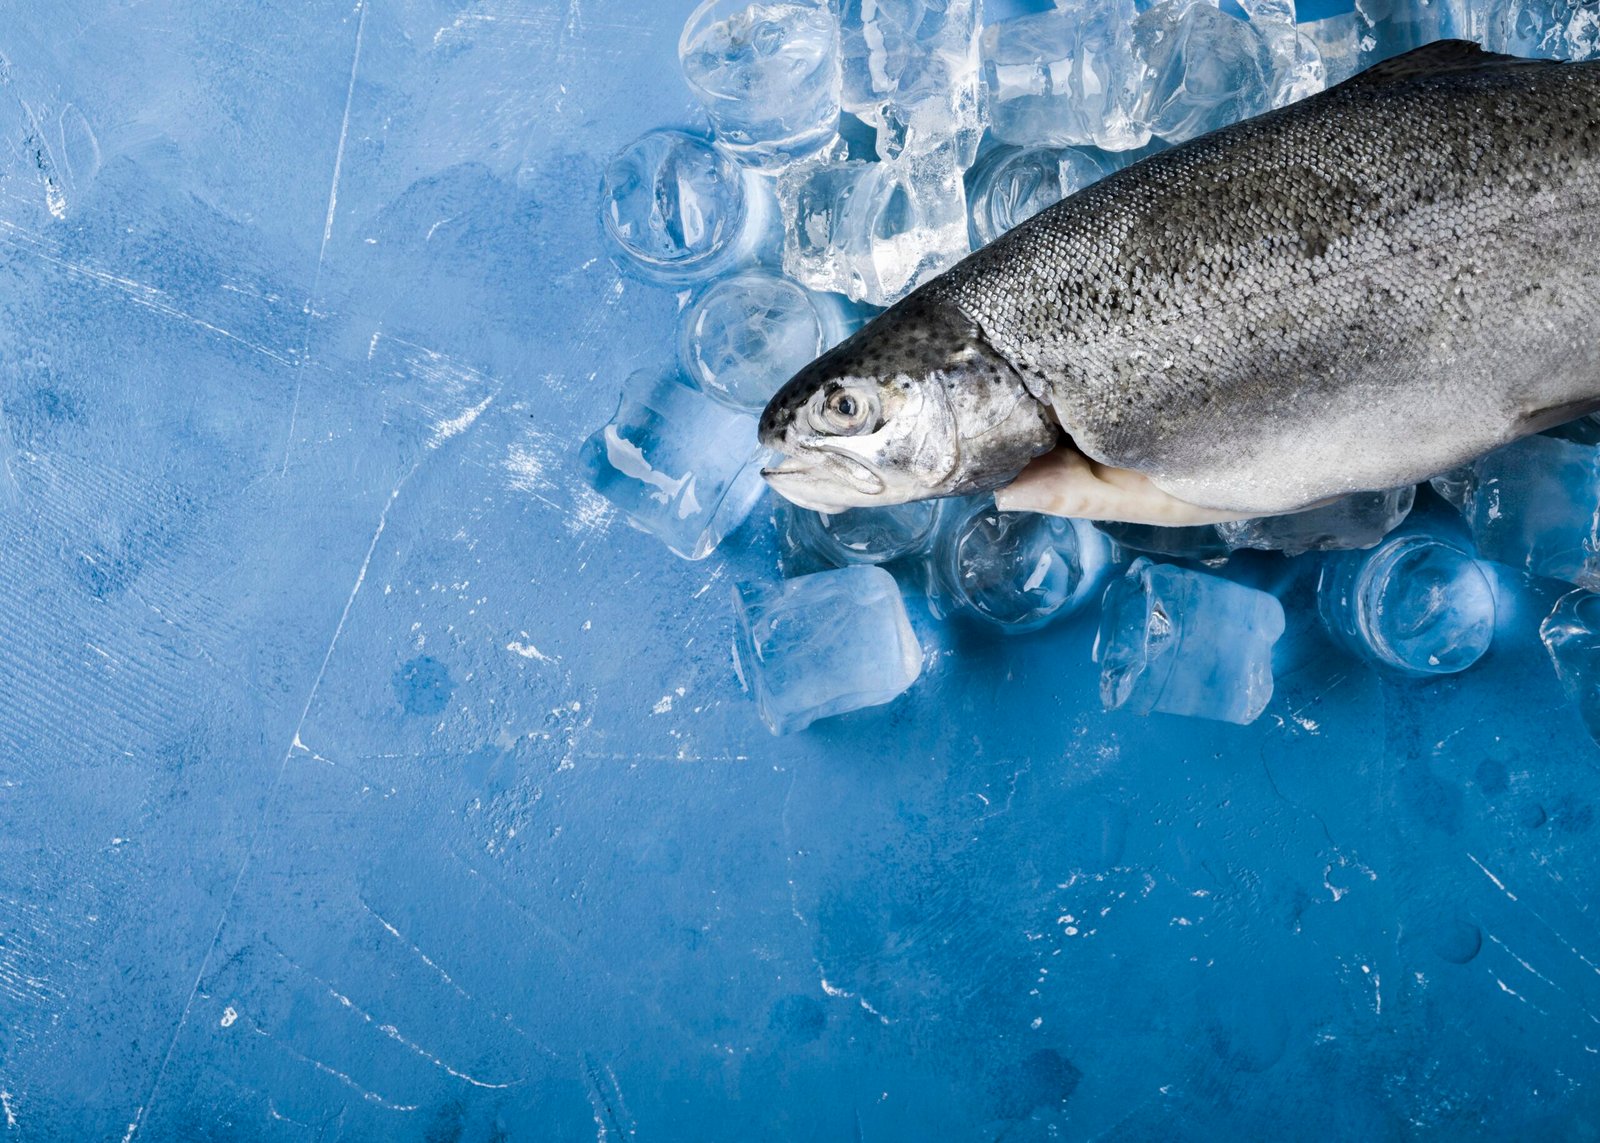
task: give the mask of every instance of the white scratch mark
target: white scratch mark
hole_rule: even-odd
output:
[[[18,1123],[11,1102],[11,1096],[8,1090],[0,1090],[0,1108],[3,1108],[6,1123],[8,1128],[14,1129]]]
[[[1497,887],[1512,901],[1518,901],[1517,896],[1509,890],[1503,882],[1497,877],[1472,854],[1466,853],[1469,858],[1491,881]]]
[[[345,103],[333,169],[323,232],[311,290],[305,306],[306,318],[301,352],[296,370],[296,379],[280,474],[285,475],[292,445],[305,366],[309,356],[312,320],[335,216],[343,156],[347,140],[354,90],[361,54],[367,8],[365,0],[358,0],[358,23]]]
[[[219,1022],[221,1027],[226,1028],[230,1027],[235,1023],[238,1018],[238,1012],[231,1006],[227,1006]]]
[[[448,440],[469,428],[494,400],[496,394],[491,394],[476,405],[465,410],[457,416],[439,421],[433,427],[434,431],[428,443],[428,448],[436,448]]]

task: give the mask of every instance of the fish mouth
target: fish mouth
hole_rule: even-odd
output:
[[[762,469],[761,474],[775,491],[798,506],[821,512],[836,512],[880,503],[887,486],[881,476],[860,462],[837,454],[827,454],[814,458],[784,457],[780,463]]]

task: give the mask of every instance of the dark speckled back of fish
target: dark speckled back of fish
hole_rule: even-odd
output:
[[[1079,449],[1101,463],[1138,470],[1168,493],[1198,505],[1260,513],[1290,510],[1334,494],[1418,481],[1523,434],[1594,408],[1600,384],[1600,65],[1518,61],[1451,41],[1414,52],[1316,97],[1149,158],[1034,217],[923,289],[967,314],[1056,415]]]
[[[1426,478],[1522,436],[1600,406],[1600,65],[1514,60],[1453,40],[1416,50],[1305,101],[1155,155],[1042,212],[923,287],[789,383],[769,410],[762,437],[791,456],[776,487],[805,503],[866,504],[948,494],[955,487],[1001,487],[1010,506],[1112,518],[1184,522],[1291,511],[1346,492],[1394,487]],[[1013,467],[974,461],[964,432],[938,429],[956,459],[911,470],[877,445],[894,437],[901,458],[918,434],[905,420],[939,406],[931,398],[895,415],[892,381],[931,377],[950,394],[972,389],[959,362],[931,374],[912,361],[884,367],[882,348],[917,332],[920,358],[943,359],[946,341],[982,365],[986,385],[1009,373],[1059,425],[1074,446],[1036,463],[1019,481],[1015,456],[1041,451],[1037,424],[1026,448],[989,450]],[[840,388],[881,403],[846,425],[821,404],[829,399],[858,407]],[[852,460],[817,463],[846,446]]]

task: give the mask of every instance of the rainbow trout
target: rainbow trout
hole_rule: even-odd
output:
[[[1520,437],[1600,409],[1600,63],[1569,64],[1492,55],[1465,41],[1442,41],[1381,64],[1321,94],[1149,157],[1050,207],[923,286],[797,374],[773,397],[759,424],[762,442],[786,456],[764,474],[779,494],[825,512],[995,489],[1000,508],[1156,524],[1192,524],[1297,511],[1345,494],[1418,482]]]

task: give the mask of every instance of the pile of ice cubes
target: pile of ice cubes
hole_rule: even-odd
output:
[[[703,559],[763,503],[778,528],[780,564],[770,581],[737,587],[735,667],[773,733],[797,731],[816,719],[893,701],[919,678],[923,657],[905,595],[924,598],[928,621],[980,623],[1014,635],[1099,607],[1094,654],[1105,708],[1251,722],[1268,704],[1285,613],[1239,550],[1281,552],[1298,576],[1315,579],[1318,618],[1330,644],[1392,672],[1420,676],[1466,670],[1489,650],[1506,577],[1488,564],[1576,584],[1541,629],[1562,682],[1600,738],[1600,579],[1600,425],[1528,439],[1433,481],[1418,512],[1416,487],[1362,494],[1294,515],[1191,528],[1104,524],[1000,511],[988,496],[821,515],[769,498],[755,417],[789,375],[920,284],[1045,207],[1154,151],[1307,96],[1386,57],[1447,35],[1469,36],[1491,50],[1579,59],[1600,55],[1600,19],[1569,0],[1355,0],[1351,11],[1298,24],[1292,0],[1070,0],[985,24],[981,0],[704,0],[688,19],[678,46],[685,80],[703,109],[710,131],[651,130],[612,157],[602,187],[602,220],[622,268],[681,297],[677,361],[627,380],[616,416],[583,446],[589,482],[631,522],[684,559]]]

